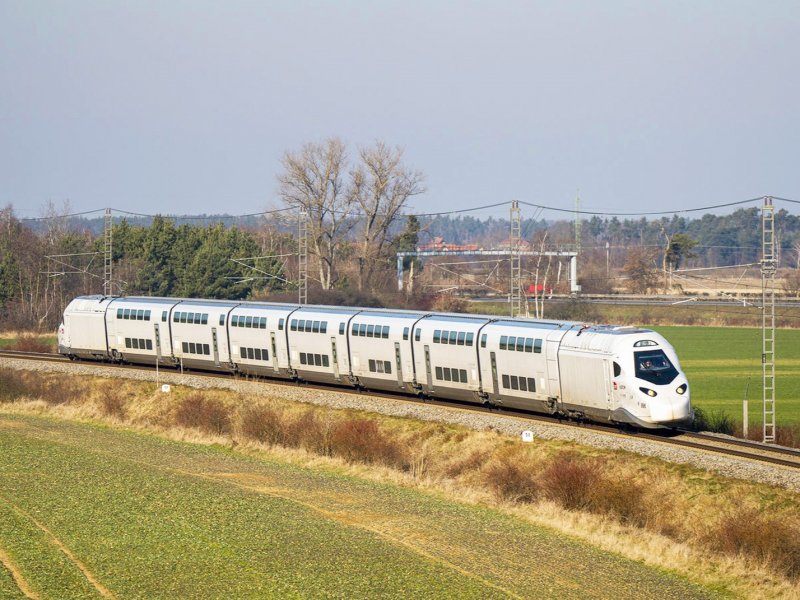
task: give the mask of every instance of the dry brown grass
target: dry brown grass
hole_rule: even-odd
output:
[[[568,443],[543,441],[528,445],[491,431],[471,431],[460,427],[326,409],[220,391],[195,391],[175,386],[170,394],[157,393],[151,383],[95,380],[0,369],[0,401],[4,410],[48,411],[67,418],[91,418],[117,422],[178,439],[204,443],[230,443],[242,450],[315,467],[330,465],[350,469],[354,475],[438,491],[463,501],[489,504],[586,539],[600,546],[667,568],[678,568],[693,574],[702,572],[706,582],[750,594],[768,584],[779,595],[800,591],[798,496],[784,490],[726,479],[705,471],[630,454],[583,448]],[[737,506],[753,507],[753,514],[739,514]],[[763,542],[767,531],[775,542]],[[69,391],[56,395],[56,388]]]

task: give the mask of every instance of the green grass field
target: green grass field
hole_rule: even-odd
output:
[[[40,598],[96,598],[105,591],[118,597],[174,598],[427,597],[478,598],[534,597],[697,598],[712,595],[680,578],[489,509],[461,504],[408,488],[365,481],[327,469],[306,469],[274,461],[250,458],[224,448],[173,442],[148,435],[40,417],[2,414],[0,424],[0,597],[22,597],[22,586]]]
[[[690,383],[693,404],[709,411],[724,410],[738,421],[742,421],[742,402],[746,393],[749,400],[749,412],[751,426],[762,421],[762,367],[761,363],[762,345],[761,329],[755,328],[697,327],[693,326],[659,326],[653,328],[666,337],[674,346]],[[800,424],[800,330],[790,329],[779,329],[776,334],[776,417],[779,425]]]

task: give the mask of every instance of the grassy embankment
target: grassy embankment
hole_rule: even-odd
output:
[[[298,594],[371,595],[377,586],[389,595],[585,597],[591,595],[630,597],[703,595],[704,591],[661,570],[680,572],[711,591],[755,596],[800,594],[800,498],[785,490],[723,478],[697,469],[633,455],[540,440],[530,446],[492,431],[477,432],[453,426],[319,408],[219,391],[203,392],[179,388],[167,396],[154,391],[153,384],[1,371],[0,415],[0,546],[45,597],[60,585],[54,575],[62,572],[65,586],[87,586],[74,563],[53,548],[52,536],[61,540],[102,583],[121,595],[215,595],[220,590],[260,590],[266,595]],[[150,434],[214,445],[199,447],[156,439]],[[581,540],[569,542],[559,532]]]

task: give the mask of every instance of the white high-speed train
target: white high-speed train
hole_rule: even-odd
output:
[[[672,345],[651,329],[457,314],[268,303],[146,297],[82,296],[74,299],[66,308],[58,337],[59,352],[71,358],[175,366],[344,385],[507,406],[602,421],[631,424],[645,428],[673,427],[689,423],[693,415],[688,384]]]

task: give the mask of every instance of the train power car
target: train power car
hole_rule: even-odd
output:
[[[172,298],[84,296],[75,298],[65,310],[59,333],[59,352],[71,358],[173,366],[319,382],[519,408],[599,421],[631,424],[643,428],[677,427],[692,421],[689,385],[672,346],[657,332],[640,328],[430,312]]]

